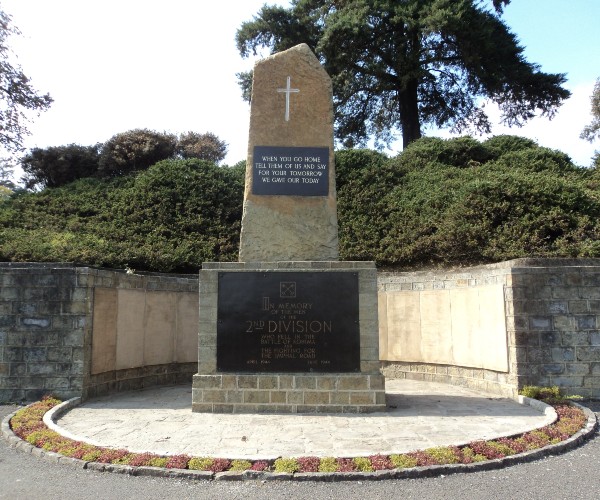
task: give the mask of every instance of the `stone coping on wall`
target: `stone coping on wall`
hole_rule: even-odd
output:
[[[596,267],[600,266],[600,258],[560,258],[519,258],[493,263],[468,266],[459,266],[439,268],[434,268],[415,270],[408,270],[389,268],[382,268],[378,271],[383,274],[424,275],[440,275],[449,274],[454,275],[458,273],[477,273],[484,271],[518,268],[524,267],[528,268],[569,267]]]
[[[259,262],[206,262],[202,264],[202,270],[225,270],[229,271],[238,270],[258,271],[265,270],[308,270],[337,270],[360,269],[376,269],[375,262],[371,261],[261,261]]]
[[[378,270],[378,285],[380,291],[436,289],[445,288],[454,288],[468,286],[476,286],[503,282],[504,277],[515,274],[545,272],[552,268],[589,268],[600,267],[600,259],[589,258],[585,259],[559,258],[520,258],[501,262],[468,267],[438,268],[419,270],[399,270],[384,268]],[[406,286],[412,283],[416,284],[416,288]]]

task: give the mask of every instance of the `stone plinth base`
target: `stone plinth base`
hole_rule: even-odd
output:
[[[238,375],[232,374],[198,375],[193,376],[193,412],[248,413],[357,413],[385,411],[385,400],[384,377],[380,374],[290,374],[285,374],[248,374]]]
[[[220,263],[205,263],[200,274],[200,307],[198,372],[193,378],[193,412],[244,413],[356,413],[385,411],[385,399],[384,378],[380,372],[379,349],[377,279],[374,262],[293,261],[287,262]],[[349,273],[358,278],[358,309],[357,316],[360,356],[356,363],[356,371],[332,371],[282,372],[286,369],[269,372],[247,369],[238,372],[220,371],[217,366],[217,333],[219,320],[219,273],[245,273],[257,271],[266,273],[273,272],[313,273],[324,272]],[[221,320],[228,319],[226,310]]]

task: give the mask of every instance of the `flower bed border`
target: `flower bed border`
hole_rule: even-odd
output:
[[[10,422],[20,409],[5,417],[1,424],[1,432],[12,448],[50,461],[67,464],[79,468],[103,472],[112,472],[140,476],[169,477],[202,480],[222,480],[226,481],[247,480],[277,480],[322,481],[404,479],[412,478],[431,477],[443,475],[497,469],[516,464],[530,462],[551,455],[560,454],[575,448],[591,438],[597,426],[596,416],[590,409],[572,402],[570,404],[582,410],[587,420],[582,428],[565,440],[539,448],[500,458],[464,464],[465,463],[420,466],[380,470],[371,472],[354,471],[350,472],[280,472],[251,470],[218,472],[144,466],[136,466],[88,461],[69,457],[39,448],[20,438],[11,429]],[[53,421],[57,416],[80,403],[80,398],[74,398],[55,406],[44,414],[43,421],[47,428],[55,431],[59,428]],[[540,408],[540,401],[519,397],[519,402]]]

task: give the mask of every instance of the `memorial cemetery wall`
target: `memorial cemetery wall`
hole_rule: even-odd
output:
[[[600,398],[600,259],[517,259],[511,261],[471,268],[403,273],[379,273],[380,349],[384,374],[391,378],[406,378],[451,383],[511,396],[525,385],[558,386],[568,394]]]
[[[407,378],[452,383],[512,396],[523,385],[556,385],[573,394],[600,398],[600,259],[520,259],[496,264],[463,269],[410,272],[378,272],[380,353],[384,374],[390,378]],[[49,392],[64,398],[79,396],[86,397],[159,384],[190,381],[197,368],[198,280],[195,276],[141,275],[62,264],[0,264],[0,401],[34,400]]]
[[[40,264],[0,263],[0,401],[33,401],[46,394],[54,394],[64,399],[78,396],[89,397],[111,392],[190,380],[197,366],[198,278],[167,275],[131,275],[124,272],[78,267],[68,264]]]

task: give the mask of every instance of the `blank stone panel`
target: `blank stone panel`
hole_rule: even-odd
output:
[[[381,299],[387,301],[387,307],[388,343],[387,347],[388,357],[383,359],[401,359],[409,361],[419,361],[422,359],[421,346],[421,339],[420,298],[419,293],[411,292],[387,292],[387,300],[385,294]]]
[[[178,294],[177,305],[176,330],[175,357],[174,361],[179,363],[192,362],[197,362],[198,358],[197,350],[198,344],[198,325],[199,321],[198,300],[198,295],[193,293]]]
[[[423,358],[428,360],[433,363],[450,364],[453,357],[452,331],[451,320],[450,293],[446,290],[440,291],[426,291],[420,292],[421,332],[421,350]]]
[[[145,334],[143,351],[144,353],[144,366],[153,365],[166,364],[173,361],[173,356],[175,340],[176,306],[176,292],[146,292],[145,317]]]
[[[506,321],[504,305],[504,286],[497,286],[483,287],[479,289],[480,307],[480,315],[481,337],[485,341],[481,347],[482,365],[487,369],[505,372],[509,371],[508,358],[508,351],[506,327]]]
[[[131,290],[122,290],[118,291],[117,345],[116,360],[116,369],[118,370],[139,367],[144,365],[144,329],[145,291]]]
[[[479,289],[475,288],[450,289],[451,313],[449,320],[451,321],[453,350],[452,355],[451,364],[468,367],[482,367],[482,351],[487,343],[487,334],[481,330],[480,321]]]
[[[93,326],[92,349],[92,360],[91,373],[95,374],[115,370],[116,364],[117,336],[117,328],[118,294],[116,289],[95,288],[94,293],[94,305]]]

